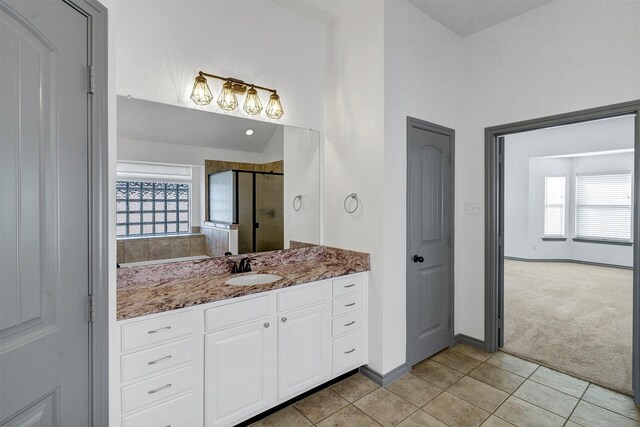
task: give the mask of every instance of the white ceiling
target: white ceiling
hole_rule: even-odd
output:
[[[117,101],[117,138],[208,147],[249,152],[262,153],[279,125],[267,122],[252,120],[189,108],[118,96]],[[253,129],[255,133],[251,136],[245,135],[246,129]]]
[[[554,0],[407,0],[420,10],[463,38],[467,36],[531,10]],[[299,15],[318,23],[328,24],[335,18],[336,6],[340,0],[270,0],[273,2]]]
[[[408,0],[408,1],[443,25],[462,37],[465,37],[538,7],[553,0]]]

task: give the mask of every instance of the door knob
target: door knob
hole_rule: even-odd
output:
[[[413,262],[417,263],[421,263],[424,262],[424,257],[418,255],[414,255],[413,258]]]

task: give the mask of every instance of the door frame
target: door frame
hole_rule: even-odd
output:
[[[504,180],[500,171],[502,164],[499,147],[499,138],[511,134],[625,115],[635,114],[633,198],[634,198],[633,232],[633,314],[632,381],[636,406],[640,404],[640,226],[640,213],[638,212],[640,196],[640,135],[640,100],[615,104],[486,128],[485,133],[485,309],[485,350],[492,353],[498,351],[501,323],[500,315],[504,310],[503,294],[504,278],[500,271],[501,260],[500,255],[501,239],[503,243],[504,208],[500,202],[504,194]]]
[[[449,255],[450,267],[448,284],[449,286],[449,311],[451,320],[449,345],[451,348],[454,344],[455,316],[454,308],[455,298],[454,266],[455,228],[455,130],[430,122],[407,116],[406,139],[406,182],[405,186],[406,200],[405,211],[406,227],[406,277],[409,278],[409,269],[412,263],[410,257],[409,205],[410,205],[408,184],[409,180],[409,133],[412,126],[431,132],[438,133],[449,137],[451,142],[450,155],[451,155],[449,172],[450,178],[450,188],[448,200],[449,208],[450,233],[451,239],[449,247]],[[410,304],[408,296],[409,292],[406,292],[406,364],[410,369],[410,356],[412,349],[412,343],[410,339]],[[406,287],[408,287],[408,279],[406,279]]]
[[[93,93],[88,93],[87,99],[88,115],[88,163],[89,243],[89,294],[92,298],[89,303],[93,309],[93,322],[89,323],[89,359],[90,403],[89,414],[93,426],[109,425],[109,267],[109,191],[108,160],[108,9],[96,0],[62,0],[67,4],[86,17],[88,24],[88,64],[92,66],[95,72]]]

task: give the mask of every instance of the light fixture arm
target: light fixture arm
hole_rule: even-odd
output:
[[[276,94],[276,90],[261,86],[250,83],[245,82],[241,80],[233,78],[227,78],[220,76],[208,73],[201,71],[197,72],[201,76],[213,78],[223,81],[254,88],[263,90],[273,93],[271,94]]]

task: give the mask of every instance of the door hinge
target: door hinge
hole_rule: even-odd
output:
[[[448,161],[450,165],[452,162],[452,156],[450,152],[448,155]]]
[[[498,321],[498,326],[499,330],[503,330],[504,326],[504,320],[501,318],[499,318]]]
[[[451,329],[451,317],[448,317],[448,328]]]
[[[504,238],[503,236],[499,236],[498,243],[498,244],[500,247],[504,246]]]
[[[87,80],[88,84],[87,93],[91,94],[95,93],[95,69],[93,65],[88,65],[87,68]]]
[[[498,163],[501,165],[502,165],[504,160],[504,156],[503,153],[499,153],[498,159]]]
[[[94,301],[94,296],[95,295],[92,294],[88,295],[88,308],[89,314],[88,318],[90,323],[94,323],[94,310],[95,306]]]
[[[447,239],[448,245],[450,248],[452,245],[452,240],[451,235],[448,235],[448,241]]]

